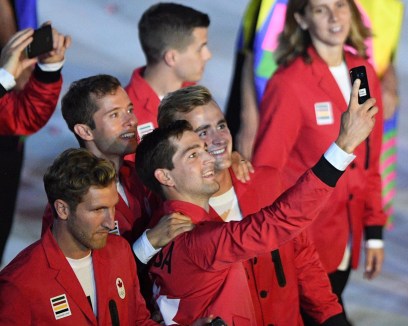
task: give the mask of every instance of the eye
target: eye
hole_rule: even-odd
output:
[[[312,11],[315,14],[325,14],[327,10],[326,9],[325,7],[314,7]]]
[[[339,8],[347,6],[347,1],[340,1],[337,3],[337,7],[339,7]]]
[[[218,125],[218,129],[222,130],[227,128],[227,127],[226,123],[223,123]]]
[[[204,130],[200,132],[199,131],[198,136],[201,138],[205,138],[207,136],[207,132],[208,131]]]
[[[197,152],[193,152],[187,157],[192,158],[196,158],[197,156]]]
[[[117,112],[113,112],[108,116],[111,118],[117,118],[118,117],[118,113]]]
[[[128,109],[128,113],[133,113],[134,112],[134,108],[132,107]]]

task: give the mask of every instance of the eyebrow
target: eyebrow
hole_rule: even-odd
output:
[[[184,157],[189,151],[194,149],[202,147],[199,145],[201,144],[194,144],[190,146],[185,149],[181,152],[181,156]]]
[[[114,107],[105,113],[105,115],[107,115],[114,111],[124,108],[120,106],[116,106]],[[134,108],[134,106],[132,102],[129,102],[125,108],[127,109],[132,108]]]
[[[194,132],[196,132],[196,133],[209,128],[210,126],[210,124],[206,124],[206,125],[201,126],[195,129]],[[217,126],[221,124],[226,123],[226,119],[224,118],[222,119],[221,119],[217,122]]]

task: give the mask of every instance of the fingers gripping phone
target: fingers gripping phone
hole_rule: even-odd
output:
[[[350,74],[352,85],[356,79],[360,79],[361,81],[358,94],[359,94],[358,101],[359,104],[363,104],[365,101],[371,97],[370,94],[367,76],[365,66],[358,66],[353,68],[350,70]]]
[[[28,58],[33,58],[50,51],[53,49],[52,29],[51,25],[46,25],[34,31],[33,37],[33,41],[28,45],[26,49],[26,53]]]

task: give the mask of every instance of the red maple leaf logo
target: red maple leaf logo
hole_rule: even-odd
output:
[[[120,279],[119,281],[118,279],[117,286],[121,288],[123,285],[123,284]]]

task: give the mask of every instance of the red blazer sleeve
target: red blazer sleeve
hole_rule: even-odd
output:
[[[286,192],[272,205],[264,208],[257,213],[248,216],[240,222],[233,221],[228,223],[210,222],[205,223],[184,235],[185,247],[188,251],[188,256],[199,266],[207,270],[218,270],[230,267],[231,263],[239,262],[270,251],[291,240],[313,221],[332,193],[332,188],[322,182],[310,169],[299,179],[297,184]]]
[[[329,318],[335,315],[342,313],[342,308],[338,302],[337,297],[332,291],[330,282],[328,276],[321,263],[317,252],[314,245],[310,240],[306,232],[302,232],[299,236],[294,239],[295,261],[296,271],[298,279],[298,283],[300,299],[300,303],[303,310],[319,324],[321,324]]]
[[[0,98],[0,135],[28,135],[37,131],[47,123],[54,111],[56,107],[61,89],[62,83],[62,78],[59,72],[42,72],[37,66],[24,89],[20,92],[12,91]]]

